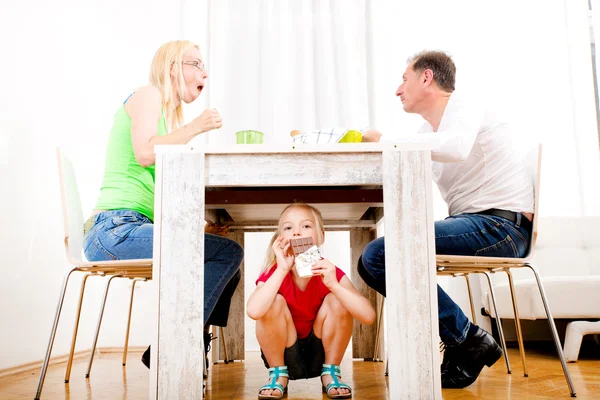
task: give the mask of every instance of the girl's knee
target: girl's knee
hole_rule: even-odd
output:
[[[339,300],[333,293],[329,293],[325,298],[322,307],[327,307],[327,313],[330,317],[333,316],[336,318],[341,318],[345,317],[350,316],[350,314],[343,304]]]
[[[264,314],[263,318],[283,318],[287,315],[288,309],[287,304],[285,298],[281,294],[277,294],[274,299],[272,304],[268,311]]]

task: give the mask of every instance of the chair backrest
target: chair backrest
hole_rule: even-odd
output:
[[[57,147],[57,156],[61,197],[64,228],[64,242],[68,260],[73,264],[78,264],[82,262],[83,232],[84,221],[82,208],[76,180],[75,173],[72,162]]]
[[[528,151],[525,157],[526,168],[528,169],[534,186],[534,214],[532,223],[533,225],[533,231],[530,240],[530,245],[527,253],[524,258],[530,259],[533,256],[538,233],[539,207],[540,182],[541,176],[542,147],[542,143]]]

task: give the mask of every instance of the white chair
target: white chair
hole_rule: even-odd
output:
[[[89,262],[83,261],[82,254],[84,219],[73,166],[70,160],[57,149],[57,155],[64,223],[64,241],[67,257],[71,268],[65,275],[44,361],[41,372],[35,399],[40,398],[62,309],[64,299],[69,279],[73,272],[84,272],[79,299],[72,342],[65,377],[65,384],[69,381],[79,322],[86,281],[89,276],[109,276],[105,289],[99,317],[87,370],[86,377],[89,377],[110,284],[114,278],[124,278],[133,280],[129,307],[129,311],[123,358],[123,366],[126,360],[134,288],[137,281],[152,279],[152,259],[121,260],[111,261]]]
[[[537,270],[531,263],[534,252],[537,235],[540,181],[541,171],[541,160],[542,146],[527,154],[527,159],[531,162],[530,169],[535,191],[533,227],[528,253],[522,258],[481,257],[473,256],[437,255],[436,262],[439,275],[464,276],[467,281],[474,323],[475,323],[475,313],[468,279],[468,275],[472,273],[485,274],[489,286],[495,315],[498,316],[494,292],[490,274],[498,272],[506,272],[512,298],[514,316],[521,357],[525,376],[528,376],[525,354],[516,298],[514,288],[514,284],[511,272],[511,268],[529,268],[534,274],[547,317],[548,322],[571,395],[575,398],[575,391],[566,363],[554,321],[546,297],[543,285]],[[507,365],[508,373],[511,373],[500,318],[496,318],[497,326]]]

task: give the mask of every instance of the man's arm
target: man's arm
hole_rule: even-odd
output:
[[[436,133],[440,141],[440,145],[436,150],[432,151],[432,160],[438,162],[462,162],[469,156],[482,125],[483,119],[483,108],[477,105],[468,105],[460,101],[449,102],[445,111],[440,127]]]

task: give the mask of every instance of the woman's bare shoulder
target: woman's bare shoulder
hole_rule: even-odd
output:
[[[161,94],[158,88],[149,84],[136,90],[125,104],[125,109],[131,117],[131,111],[136,110],[141,110],[154,109],[158,110],[162,107],[162,103]]]

